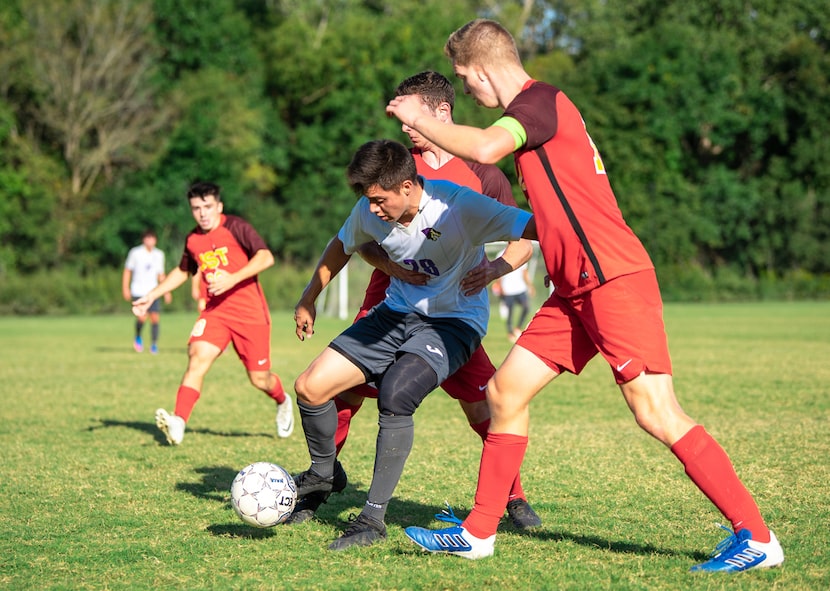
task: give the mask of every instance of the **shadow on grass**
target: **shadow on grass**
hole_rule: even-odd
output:
[[[563,531],[549,531],[542,528],[529,532],[520,532],[514,530],[516,534],[527,536],[546,541],[567,541],[583,546],[606,550],[621,554],[654,555],[673,557],[687,557],[697,561],[702,561],[708,558],[708,554],[702,552],[682,551],[664,547],[659,547],[649,544],[643,544],[620,540],[612,540],[595,536],[586,536]]]
[[[670,548],[593,536],[580,535],[561,530],[551,531],[543,526],[537,529],[526,531],[517,530],[506,517],[500,524],[499,533],[508,533],[550,542],[571,542],[581,546],[605,550],[619,554],[654,555],[673,557],[686,557],[698,562],[708,559],[708,555],[702,552],[681,551]],[[341,516],[346,512],[358,514],[365,501],[369,487],[363,483],[350,481],[345,490],[331,496],[316,512],[314,521],[344,530],[348,524]],[[227,466],[211,466],[194,469],[203,476],[201,482],[176,484],[176,488],[197,497],[213,500],[227,504],[230,510],[229,490],[237,470]],[[404,528],[413,525],[422,525],[434,522],[434,517],[443,507],[392,497],[386,517],[386,523]],[[267,537],[274,534],[273,528],[262,530],[242,524],[215,524],[206,528],[212,535],[252,538]],[[412,552],[400,550],[400,555],[422,552],[413,545]],[[307,527],[311,522],[290,527]],[[463,519],[467,513],[459,512],[458,516]],[[438,524],[433,523],[432,527],[438,528]]]
[[[129,428],[134,430],[152,435],[155,440],[161,445],[166,446],[168,445],[165,437],[158,428],[154,422],[124,421],[109,419],[98,419],[98,424],[87,427],[86,430],[90,432],[105,428],[120,427]],[[256,433],[233,431],[217,431],[212,429],[202,428],[187,428],[187,434],[200,434],[211,435],[221,437],[232,437],[236,438],[249,437],[261,437],[274,438],[276,435],[269,433]]]
[[[95,353],[100,353],[113,354],[111,353],[122,354],[155,356],[162,354],[166,354],[187,355],[187,348],[179,347],[160,347],[158,353],[149,353],[149,344],[143,353],[136,353],[130,345],[126,347],[102,346],[98,346],[94,348]]]
[[[165,436],[159,430],[155,423],[134,421],[124,421],[108,419],[98,419],[98,424],[87,427],[86,431],[91,432],[106,428],[121,427],[127,428],[151,435],[160,445],[167,445]]]
[[[201,476],[201,482],[181,482],[176,484],[175,489],[181,491],[186,492],[196,497],[220,502],[229,506],[229,491],[232,483],[238,472],[238,470],[229,466],[209,466],[205,467],[196,468],[195,472]]]
[[[237,524],[216,524],[210,525],[205,529],[213,535],[227,537],[253,539],[261,539],[273,537],[276,533],[275,528],[258,528],[241,523]]]

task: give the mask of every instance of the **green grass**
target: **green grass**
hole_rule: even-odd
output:
[[[160,355],[136,355],[130,348],[131,317],[0,318],[0,447],[0,589],[451,589],[455,590],[624,589],[830,589],[830,545],[828,541],[830,459],[830,303],[667,305],[666,314],[680,403],[723,444],[786,550],[783,568],[734,576],[690,575],[686,569],[703,558],[723,536],[713,524],[723,519],[688,480],[673,455],[636,428],[605,364],[596,359],[580,377],[563,376],[536,398],[532,408],[531,440],[523,470],[523,484],[545,524],[538,532],[523,535],[504,523],[494,558],[475,562],[421,553],[402,533],[407,524],[433,526],[432,516],[446,499],[464,516],[472,502],[481,445],[455,403],[439,391],[430,396],[416,415],[416,444],[388,514],[388,543],[336,553],[326,550],[350,513],[359,510],[370,481],[377,413],[371,403],[357,416],[343,458],[351,486],[320,509],[318,522],[258,531],[241,524],[230,507],[228,488],[237,470],[251,461],[271,460],[294,472],[308,467],[301,427],[286,441],[274,437],[272,404],[250,386],[232,350],[214,365],[181,447],[166,447],[156,430],[152,414],[158,406],[171,407],[186,360],[184,347],[193,314],[164,314]],[[315,338],[302,344],[293,337],[291,312],[274,313],[273,364],[287,387],[345,323],[322,317]],[[509,348],[496,318],[485,344],[497,365]]]

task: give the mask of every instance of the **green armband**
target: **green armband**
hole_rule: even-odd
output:
[[[515,119],[511,117],[502,117],[491,125],[501,127],[509,132],[514,137],[514,151],[519,149],[526,143],[527,137],[526,133],[522,125]]]

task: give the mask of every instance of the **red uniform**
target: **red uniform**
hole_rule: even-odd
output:
[[[412,149],[418,173],[428,179],[448,180],[471,188],[506,205],[517,207],[508,179],[498,168],[492,165],[467,162],[458,158],[452,158],[437,170],[425,163],[419,151]],[[471,402],[486,400],[486,383],[496,370],[485,351],[481,345],[473,354],[468,362],[440,385],[453,398]],[[355,321],[366,315],[371,308],[383,301],[390,281],[389,276],[376,268],[372,274],[363,302],[357,315]],[[352,390],[366,397],[377,397],[377,390],[370,386],[361,386]]]
[[[559,373],[566,370],[577,374],[598,351],[609,362],[618,384],[628,382],[644,372],[671,374],[671,364],[662,316],[662,302],[652,263],[639,240],[624,221],[606,176],[604,165],[577,109],[559,89],[530,79],[503,114],[519,122],[526,134],[525,143],[514,155],[522,186],[534,211],[541,249],[555,289],[517,342]],[[765,543],[772,538],[753,499],[738,478],[724,449],[698,424],[672,444],[671,450],[683,464],[687,475],[730,521],[735,532],[748,528],[751,539]],[[527,447],[528,436],[502,432],[488,434],[483,448],[474,508],[461,525],[473,535],[483,539],[495,534],[508,499],[506,483],[518,473]]]
[[[205,340],[223,349],[232,341],[239,356],[248,370],[261,371],[270,369],[270,315],[265,297],[257,277],[252,277],[244,280],[222,295],[214,296],[208,293],[206,308],[201,313],[191,334],[190,341]],[[200,273],[202,284],[207,287],[215,274],[236,272],[247,264],[251,257],[259,250],[268,250],[265,242],[248,222],[236,216],[222,215],[220,225],[206,234],[196,227],[187,237],[179,268],[191,274]]]
[[[527,134],[526,142],[514,155],[521,185],[533,209],[547,271],[555,288],[553,294],[543,306],[520,338],[521,346],[531,351],[556,370],[579,373],[598,350],[611,365],[618,384],[632,379],[646,369],[656,373],[671,373],[671,365],[662,318],[662,305],[652,263],[643,245],[623,219],[600,156],[577,109],[559,89],[548,84],[531,80],[508,106],[503,116],[518,120]]]

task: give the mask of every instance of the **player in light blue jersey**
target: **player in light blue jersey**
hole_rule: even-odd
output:
[[[329,548],[338,551],[354,545],[369,545],[386,538],[385,513],[412,446],[414,434],[413,414],[427,394],[468,360],[486,332],[489,313],[486,291],[466,296],[459,287],[463,276],[482,261],[485,243],[536,237],[533,215],[514,207],[505,206],[468,188],[444,181],[430,181],[418,176],[412,156],[404,146],[391,140],[378,140],[362,145],[348,167],[348,182],[360,198],[335,239],[341,248],[327,247],[295,310],[296,334],[302,340],[313,334],[316,298],[361,245],[372,240],[380,245],[394,264],[429,276],[428,281],[414,285],[393,277],[385,301],[334,339],[298,378],[295,384],[302,422],[311,458],[311,468],[297,476],[298,496],[332,490],[336,451],[334,438],[338,414],[332,399],[340,392],[370,381],[378,384],[379,427],[373,478],[362,513]]]

